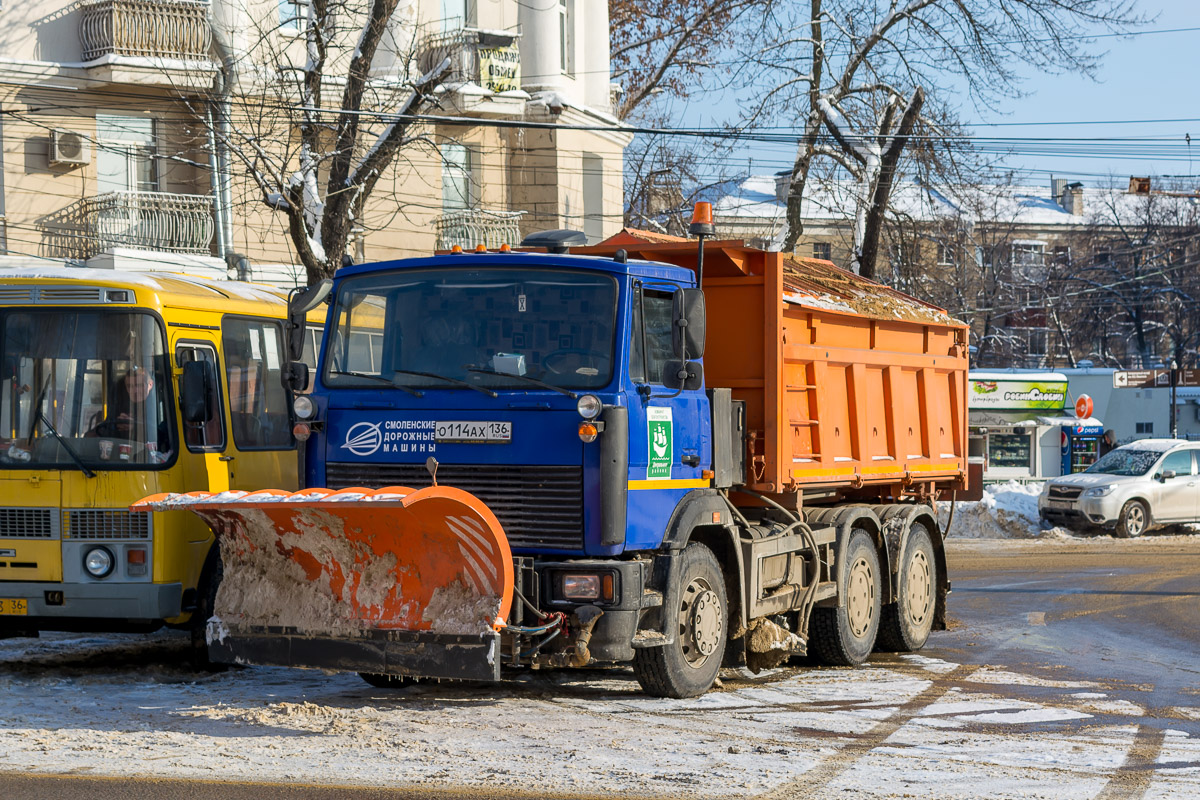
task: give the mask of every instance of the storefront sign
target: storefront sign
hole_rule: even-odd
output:
[[[519,90],[521,81],[519,49],[514,46],[493,48],[480,48],[478,52],[480,73],[484,88],[496,93],[508,91]]]
[[[1067,381],[1045,380],[1019,380],[971,379],[968,406],[970,410],[1018,411],[1039,410],[1061,411],[1067,402]]]
[[[1145,370],[1116,370],[1113,374],[1113,388],[1154,388],[1158,387],[1167,388],[1171,386],[1171,370],[1163,368]],[[1176,369],[1175,383],[1176,387],[1195,387],[1200,386],[1200,370],[1194,369]]]

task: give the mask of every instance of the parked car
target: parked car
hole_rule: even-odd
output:
[[[1200,443],[1174,439],[1146,439],[1124,445],[1104,455],[1085,471],[1047,481],[1039,498],[1039,511],[1042,518],[1050,523],[1076,529],[1092,525],[1113,529],[1116,536],[1124,538],[1139,536],[1153,526],[1200,521],[1200,478],[1199,473]]]

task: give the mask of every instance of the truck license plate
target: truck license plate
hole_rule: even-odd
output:
[[[446,421],[435,423],[435,441],[440,442],[481,443],[506,443],[511,441],[512,435],[512,422],[454,421]]]
[[[27,601],[22,598],[0,598],[0,615],[27,615]]]

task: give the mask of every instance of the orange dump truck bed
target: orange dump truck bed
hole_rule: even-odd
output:
[[[719,241],[706,244],[703,279],[707,310],[707,347],[704,358],[706,386],[731,388],[734,399],[746,401],[748,442],[747,485],[759,491],[774,493],[827,489],[860,490],[861,496],[895,497],[919,487],[947,489],[965,487],[967,440],[967,326],[935,307],[821,261],[747,247],[741,242]],[[661,261],[695,269],[697,249],[695,241],[642,241],[628,231],[594,247],[573,250],[600,255],[625,249],[630,257]]]

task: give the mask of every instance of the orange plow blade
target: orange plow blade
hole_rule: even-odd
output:
[[[452,487],[435,486],[416,490],[405,488],[279,491],[172,494],[148,496],[131,507],[135,512],[187,508],[203,518],[219,536],[223,573],[208,630],[210,657],[218,661],[305,666],[406,675],[484,678],[498,677],[498,632],[508,616],[513,593],[513,565],[509,544],[494,514],[476,496]]]

